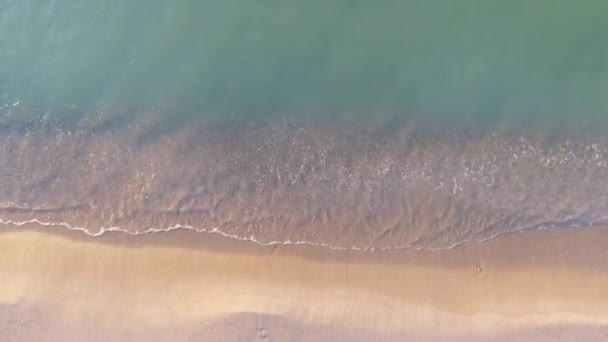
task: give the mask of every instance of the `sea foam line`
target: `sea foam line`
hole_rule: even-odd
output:
[[[199,233],[216,234],[229,239],[253,243],[263,247],[282,246],[307,246],[323,248],[339,251],[373,252],[380,251],[393,251],[413,249],[414,250],[428,250],[435,251],[450,250],[466,243],[482,243],[507,234],[521,233],[529,231],[542,230],[560,228],[572,228],[584,226],[598,226],[608,224],[608,218],[591,223],[576,222],[572,220],[540,224],[530,227],[512,231],[498,232],[486,238],[477,238],[460,241],[445,247],[423,247],[411,245],[390,247],[362,247],[356,246],[346,247],[336,246],[322,242],[315,242],[303,240],[293,241],[289,240],[281,241],[270,241],[266,242],[258,240],[252,235],[248,238],[225,232],[216,227],[211,229],[201,228],[197,228],[190,225],[177,224],[164,228],[157,228],[151,227],[144,231],[136,232],[129,231],[117,226],[105,227],[101,227],[98,232],[94,233],[83,227],[73,226],[66,222],[54,222],[42,221],[36,218],[22,221],[7,220],[0,218],[0,224],[11,225],[19,227],[31,224],[36,224],[46,227],[63,227],[69,230],[80,232],[92,237],[99,237],[107,233],[114,232],[135,236],[144,235],[155,233],[165,233],[182,229],[187,230],[191,230]]]

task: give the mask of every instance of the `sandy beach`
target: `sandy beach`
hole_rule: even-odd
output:
[[[207,234],[181,231],[135,237],[113,232],[96,238],[59,228],[30,226],[25,227],[3,226],[0,238],[0,341],[79,340],[208,340],[261,341],[350,339],[421,340],[571,340],[574,336],[588,341],[608,339],[608,228],[596,227],[508,234],[484,243],[469,243],[447,251],[346,252],[294,246],[262,247]]]
[[[0,342],[112,341],[608,341],[608,67],[608,1],[421,1],[417,0],[339,1],[200,1],[34,1],[0,0]]]

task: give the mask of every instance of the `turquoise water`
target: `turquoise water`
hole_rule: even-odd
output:
[[[608,104],[608,19],[608,2],[598,0],[508,1],[379,0],[375,1],[341,0],[277,1],[223,0],[133,1],[1,0],[0,5],[0,101],[13,112],[59,115],[80,115],[84,113],[114,112],[124,116],[155,112],[165,116],[254,117],[338,117],[407,119],[421,117],[439,121],[497,122],[502,120],[592,122],[606,118]]]

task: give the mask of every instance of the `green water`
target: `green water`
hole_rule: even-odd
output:
[[[481,121],[542,119],[546,120],[585,121],[604,120],[608,110],[608,2],[600,0],[510,0],[464,0],[456,1],[434,0],[309,0],[305,1],[197,0],[132,0],[126,1],[0,0],[0,101],[13,111],[59,115],[114,111],[125,116],[153,112],[171,116],[229,116],[257,117],[290,115],[300,117],[382,117],[404,119],[412,117]]]

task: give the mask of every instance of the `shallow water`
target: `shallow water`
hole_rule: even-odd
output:
[[[261,124],[211,124],[203,121],[156,135],[157,123],[141,121],[119,129],[88,121],[69,126],[52,125],[45,121],[19,127],[14,124],[5,127],[0,138],[0,197],[4,199],[1,218],[18,222],[34,219],[82,228],[92,235],[118,229],[134,233],[143,233],[177,226],[220,233],[267,244],[297,241],[343,248],[446,248],[466,241],[487,239],[502,233],[520,230],[596,224],[608,221],[608,201],[604,190],[608,188],[608,140],[604,138],[587,142],[580,139],[525,137],[508,131],[472,134],[420,133],[414,128],[408,127],[387,133],[384,127],[331,123],[315,124],[285,121]]]
[[[209,231],[264,244],[288,242],[318,244],[336,248],[442,248],[518,230],[595,224],[608,221],[608,140],[604,130],[608,124],[608,23],[602,18],[608,7],[604,1],[457,1],[273,1],[99,1],[91,4],[57,0],[41,2],[6,0],[0,3],[0,221],[22,222],[32,220],[78,228],[95,235],[109,229],[140,233],[177,227]]]

